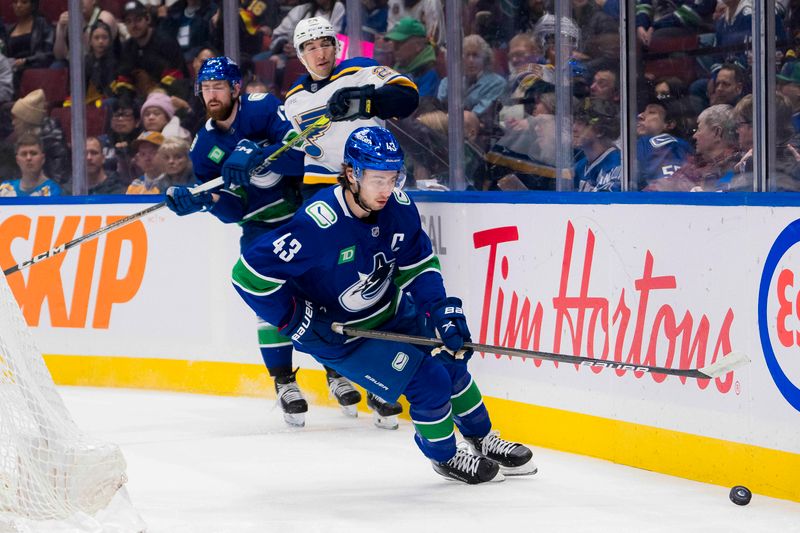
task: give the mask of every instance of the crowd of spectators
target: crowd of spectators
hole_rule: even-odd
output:
[[[553,0],[465,1],[462,50],[465,171],[468,188],[479,190],[540,190],[619,191],[622,187],[619,0],[568,0],[571,15],[556,25]],[[89,194],[159,194],[170,185],[194,181],[188,155],[190,140],[207,119],[202,102],[194,93],[192,76],[204,59],[218,55],[223,47],[222,12],[215,0],[81,0],[86,85],[87,137],[85,163]],[[753,0],[636,0],[636,49],[639,114],[634,121],[638,138],[632,189],[683,191],[752,190],[752,82],[750,78]],[[79,104],[57,91],[52,76],[69,68],[69,14],[43,10],[39,0],[2,0],[0,31],[0,175],[0,196],[69,194],[72,188],[69,122],[59,110]],[[447,51],[444,0],[362,0],[363,39],[373,42],[375,60],[410,76],[420,88],[420,105],[415,115],[390,124],[407,150],[411,186],[445,190],[449,168]],[[347,32],[347,15],[343,0],[240,0],[239,28],[245,92],[272,92],[280,97],[302,70],[291,40],[295,24],[303,18],[322,14],[341,32]],[[800,1],[777,0],[775,13],[777,33],[776,190],[800,190],[800,46]],[[556,26],[566,38],[563,71],[571,81],[571,129],[556,125]],[[572,168],[556,170],[559,148],[573,158]]]

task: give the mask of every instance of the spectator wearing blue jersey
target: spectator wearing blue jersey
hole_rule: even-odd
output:
[[[435,98],[440,81],[436,68],[436,51],[434,47],[428,40],[425,27],[417,19],[406,17],[399,20],[384,37],[393,44],[393,53],[395,60],[395,70],[409,77],[417,86],[420,98]]]
[[[720,104],[709,107],[698,116],[698,127],[693,136],[695,143],[695,153],[683,166],[668,177],[651,181],[644,190],[653,191],[678,191],[691,192],[731,190],[731,182],[736,173],[734,168],[740,159],[738,148],[738,138],[732,106]]]
[[[0,184],[0,197],[51,196],[58,196],[62,194],[60,186],[54,181],[48,178],[44,171],[46,157],[41,139],[29,133],[21,135],[15,144],[15,153],[16,161],[21,173],[21,178]]]
[[[670,176],[686,163],[688,158],[693,152],[692,146],[676,133],[680,119],[680,102],[656,99],[646,105],[642,111],[637,116],[636,132],[638,136],[637,147],[638,186],[644,187],[653,180],[664,178]]]
[[[602,98],[588,97],[578,106],[573,121],[573,145],[583,153],[575,166],[575,185],[577,190],[583,192],[617,192],[621,190],[621,153],[615,143],[620,133],[618,106]]]

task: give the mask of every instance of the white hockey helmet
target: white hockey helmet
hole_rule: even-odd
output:
[[[317,16],[303,19],[298,22],[294,31],[293,42],[298,57],[302,59],[302,45],[308,41],[328,37],[332,38],[336,45],[337,57],[341,52],[341,43],[336,36],[336,31],[332,25],[326,18]]]

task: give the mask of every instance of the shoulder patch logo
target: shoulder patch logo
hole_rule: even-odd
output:
[[[324,229],[333,225],[338,219],[338,217],[331,207],[323,201],[316,201],[305,208],[305,212],[310,216],[319,227]]]
[[[340,251],[339,259],[337,264],[342,264],[354,261],[355,251],[355,245],[354,245]]]
[[[267,97],[267,93],[250,93],[248,96],[248,101],[259,101],[264,99]]]
[[[396,187],[393,191],[393,193],[398,203],[402,205],[410,205],[410,199],[406,193]]]
[[[225,152],[222,149],[215,145],[211,149],[208,154],[208,158],[215,163],[219,164],[225,156]]]

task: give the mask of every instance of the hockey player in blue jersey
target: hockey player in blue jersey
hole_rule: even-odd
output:
[[[230,186],[192,196],[188,187],[172,187],[167,192],[167,205],[180,216],[200,211],[208,211],[223,222],[240,224],[243,232],[239,243],[243,250],[256,237],[285,223],[301,203],[297,190],[297,182],[303,171],[302,155],[293,149],[279,158],[264,171],[249,178],[246,184],[233,185],[226,169],[228,163],[238,161],[252,153],[258,153],[262,161],[283,145],[294,133],[290,124],[284,117],[279,100],[271,94],[259,93],[245,95],[241,93],[241,74],[237,64],[225,56],[206,59],[196,76],[195,91],[203,99],[209,118],[196,136],[189,152],[197,178],[203,183],[222,175]],[[292,369],[292,346],[289,339],[280,335],[274,325],[260,320],[258,326],[258,336],[261,355],[270,374],[274,379],[279,402],[287,424],[302,427],[308,405],[296,382],[296,374]],[[328,374],[329,387],[347,415],[356,416],[356,405],[361,399],[360,393],[343,377],[329,369]]]
[[[244,300],[265,320],[281,325],[281,332],[290,337],[297,349],[313,353],[316,359],[391,402],[403,394],[409,401],[417,445],[440,475],[472,484],[502,480],[504,475],[533,474],[536,470],[529,448],[503,439],[492,429],[489,416],[477,385],[466,368],[472,353],[461,348],[471,338],[460,299],[446,295],[439,265],[414,203],[401,189],[404,180],[403,151],[390,131],[375,126],[358,128],[347,139],[344,151],[345,164],[337,185],[318,192],[284,227],[256,239],[233,268],[233,284]],[[439,333],[447,350],[436,355],[406,343],[346,337],[331,331],[332,321],[352,326],[415,334]],[[456,446],[455,426],[467,441]]]

